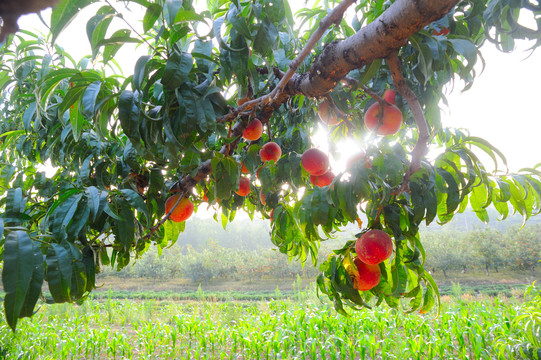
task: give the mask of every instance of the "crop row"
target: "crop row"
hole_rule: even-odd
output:
[[[0,322],[0,357],[7,359],[118,359],[129,358],[152,359],[157,358],[180,359],[382,359],[465,359],[520,358],[520,349],[525,349],[526,329],[515,321],[523,306],[515,301],[448,301],[439,317],[432,313],[427,315],[407,314],[384,307],[353,312],[349,318],[338,315],[329,304],[322,304],[308,296],[297,301],[283,300],[245,303],[237,302],[214,303],[204,302],[190,302],[111,300],[104,301],[88,300],[78,307],[62,304],[42,307],[33,318],[22,321],[13,335],[4,321]]]

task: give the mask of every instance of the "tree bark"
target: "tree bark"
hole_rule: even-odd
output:
[[[321,55],[316,59],[308,73],[294,75],[285,90],[292,95],[297,94],[314,97],[322,96],[333,89],[339,81],[351,71],[362,67],[377,59],[386,57],[406,44],[408,38],[432,22],[439,19],[449,12],[458,2],[458,0],[398,0],[387,9],[381,16],[371,23],[360,29],[357,33],[346,39],[328,44],[324,49]]]

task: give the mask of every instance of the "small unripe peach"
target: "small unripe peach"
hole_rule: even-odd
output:
[[[340,121],[337,116],[331,108],[331,106],[328,100],[324,100],[320,105],[318,109],[318,115],[322,122],[330,126],[333,126],[339,123]]]
[[[242,163],[241,166],[241,172],[246,174],[250,172],[249,171],[244,163]]]
[[[391,89],[387,89],[384,93],[383,98],[385,100],[391,104],[396,105],[396,91]]]

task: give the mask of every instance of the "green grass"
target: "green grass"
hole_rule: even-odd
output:
[[[321,303],[312,292],[297,292],[293,299],[246,302],[233,301],[215,302],[206,301],[209,294],[199,292],[199,301],[184,302],[150,299],[143,300],[91,299],[78,306],[63,304],[43,306],[33,318],[22,320],[16,333],[12,334],[4,321],[0,322],[0,358],[7,359],[267,359],[455,359],[472,358],[476,359],[515,358],[515,345],[524,339],[523,328],[511,325],[519,310],[520,302],[514,298],[480,298],[467,294],[459,298],[460,288],[455,286],[453,296],[444,296],[444,309],[437,319],[434,313],[425,315],[409,314],[383,307],[351,313],[350,318],[337,315],[330,304]]]

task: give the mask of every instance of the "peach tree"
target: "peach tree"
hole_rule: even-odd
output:
[[[357,0],[329,1],[293,12],[287,0],[208,0],[204,9],[190,0],[59,0],[52,12],[47,35],[24,30],[5,36],[17,28],[12,18],[20,13],[0,7],[4,22],[0,80],[0,226],[4,306],[8,324],[14,329],[19,318],[33,315],[38,299],[48,302],[79,302],[95,288],[95,275],[104,265],[121,269],[134,261],[154,243],[160,251],[177,241],[186,223],[168,220],[177,205],[185,198],[197,209],[209,208],[225,226],[240,211],[270,219],[272,243],[286,256],[318,266],[321,273],[316,282],[321,295],[330,298],[338,312],[381,304],[425,313],[439,301],[438,286],[424,267],[426,256],[419,233],[420,224],[448,223],[457,212],[474,211],[481,220],[488,221],[486,208],[493,205],[503,218],[516,211],[526,219],[540,211],[541,178],[535,167],[516,173],[507,173],[505,157],[485,140],[441,125],[439,104],[445,101],[443,88],[457,80],[469,88],[475,79],[480,47],[485,41],[495,42],[502,51],[512,51],[516,39],[529,39],[537,47],[540,30],[520,23],[519,14],[539,19],[541,4],[528,0]],[[351,223],[358,225],[360,234],[372,228],[384,231],[392,240],[392,257],[374,266],[379,278],[376,287],[360,290],[355,284],[359,275],[354,238],[344,244],[322,263],[317,256],[320,244]],[[331,181],[318,179],[314,186],[300,159],[307,150],[319,146],[332,161],[342,161],[336,148],[345,141],[355,141],[361,152],[344,171],[332,170]],[[90,42],[92,53],[78,60],[55,42],[60,34],[90,4],[96,7],[78,40]],[[118,56],[129,42],[148,50],[129,69],[118,63]],[[378,135],[390,106],[402,122],[397,132]],[[261,162],[260,153],[266,143],[276,143],[280,159]],[[263,127],[260,137],[242,135],[257,118]],[[490,170],[478,159],[481,152],[489,155],[496,170]],[[328,148],[313,143],[316,133],[323,130]],[[166,213],[166,199],[176,194],[178,199]],[[371,107],[371,130],[365,127],[365,115]],[[325,111],[320,121],[317,112],[323,102]],[[54,169],[54,175],[46,175],[45,168]],[[50,291],[41,293],[44,282]]]

